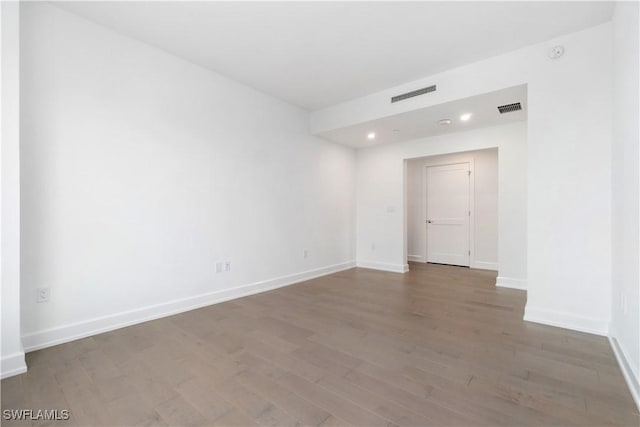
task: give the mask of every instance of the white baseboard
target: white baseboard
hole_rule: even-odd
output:
[[[394,264],[377,262],[369,261],[357,261],[357,267],[377,270],[390,272],[401,273],[405,273],[409,271],[409,267],[408,264]]]
[[[525,307],[524,320],[537,323],[558,327],[604,336],[608,336],[609,322],[605,320],[578,316],[568,313],[554,311],[533,307],[528,304]]]
[[[425,257],[424,257],[421,255],[408,255],[408,261],[415,262],[419,262],[424,263],[426,262]]]
[[[521,279],[505,277],[500,277],[500,276],[496,278],[496,286],[501,287],[514,289],[525,290],[527,289],[527,282],[525,279]]]
[[[495,262],[476,261],[472,263],[471,268],[478,269],[497,271],[498,271],[498,263],[496,262]]]
[[[638,373],[633,368],[633,366],[630,362],[623,347],[622,347],[614,336],[609,335],[609,340],[612,348],[632,396],[636,404],[639,411],[640,411],[640,383]]]
[[[275,289],[355,267],[355,261],[343,263],[272,279],[234,288],[171,301],[151,306],[87,320],[27,334],[22,336],[23,344],[27,352],[44,348],[143,322],[172,315],[210,305]]]
[[[4,379],[9,377],[23,373],[27,371],[27,367],[25,361],[25,352],[16,352],[9,355],[2,357],[0,364],[0,372],[1,370],[0,378]]]

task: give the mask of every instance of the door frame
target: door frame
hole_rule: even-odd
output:
[[[476,268],[475,265],[475,180],[474,157],[461,157],[454,160],[448,161],[436,161],[423,163],[422,172],[422,189],[421,194],[422,200],[423,238],[425,245],[425,249],[422,262],[427,264],[428,248],[427,205],[427,171],[429,167],[443,166],[468,163],[470,172],[469,181],[469,208],[470,212],[469,225],[469,248],[470,252],[469,259],[469,268]]]

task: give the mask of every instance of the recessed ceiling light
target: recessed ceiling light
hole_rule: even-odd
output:
[[[451,119],[442,119],[438,121],[438,124],[443,125],[449,125],[453,122],[452,121]]]
[[[368,133],[367,137],[370,141],[371,140],[375,139],[376,135],[374,132],[369,132],[371,133]]]
[[[392,131],[395,133],[400,132],[400,129],[393,129]]]
[[[472,114],[470,113],[465,113],[460,116],[460,120],[463,121],[467,121],[471,118]]]

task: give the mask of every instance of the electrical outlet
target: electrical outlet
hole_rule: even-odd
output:
[[[37,291],[36,302],[39,303],[49,302],[50,296],[50,288],[46,287],[47,288],[37,288]]]
[[[309,254],[309,251],[306,249],[304,249],[303,252],[303,257],[304,259],[308,258]]]
[[[224,264],[224,271],[226,272],[230,272],[231,270],[231,263],[230,261],[226,261]]]
[[[223,263],[221,262],[216,262],[215,269],[216,273],[222,273],[223,271]]]

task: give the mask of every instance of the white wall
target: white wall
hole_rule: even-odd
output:
[[[639,219],[640,215],[639,202],[640,189],[639,184],[639,83],[639,8],[637,2],[618,2],[613,17],[614,34],[613,42],[614,62],[613,84],[614,94],[613,115],[612,202],[613,227],[612,240],[612,309],[611,334],[614,338],[613,345],[623,359],[621,364],[626,375],[637,403],[640,408],[639,376],[640,372],[640,285],[639,264],[640,260],[639,243],[640,238]]]
[[[403,160],[493,148],[498,148],[498,188],[499,194],[498,217],[498,246],[512,249],[511,257],[502,257],[502,249],[499,254],[499,276],[511,279],[505,285],[516,283],[521,288],[526,281],[526,158],[527,130],[526,121],[511,124],[415,140],[402,143],[383,145],[357,151],[357,259],[358,265],[392,271],[403,271],[407,258],[405,246],[410,230],[408,226],[406,241],[404,237],[404,213],[402,207],[405,203],[404,184],[405,168]],[[409,206],[409,192],[416,190],[407,185],[406,201]],[[407,183],[411,172],[410,165],[407,169]],[[409,224],[414,219],[408,215],[407,220]],[[508,215],[504,214],[505,209],[510,209]]]
[[[0,249],[1,289],[1,354],[0,369],[2,378],[26,371],[20,326],[20,178],[19,93],[19,6],[17,2],[0,2],[0,33],[2,57],[0,82],[1,104],[0,124],[1,132],[0,159],[1,157],[0,235],[1,245]]]
[[[612,24],[607,23],[592,28],[442,73],[313,113],[312,130],[322,131],[397,114],[401,110],[414,109],[522,84],[528,86],[527,191],[528,243],[526,264],[528,296],[525,319],[533,321],[606,335],[611,314],[611,190]],[[402,175],[402,165],[397,156],[385,157],[375,150],[358,153],[358,202],[357,247],[358,259],[373,259],[379,265],[402,265],[404,261],[403,237],[402,190],[396,184]],[[398,107],[388,102],[390,94],[417,87],[437,83],[439,90],[434,96],[419,97]],[[548,52],[554,45],[564,45],[566,54],[558,59],[549,59]],[[382,239],[385,248],[371,254],[370,242]],[[386,213],[378,208],[390,204],[398,205],[399,213]],[[382,227],[390,231],[383,239],[380,235]],[[385,148],[385,152],[396,153],[398,148]]]
[[[498,149],[488,149],[456,154],[426,157],[407,161],[407,178],[406,182],[407,194],[407,230],[408,259],[425,262],[427,249],[426,242],[427,229],[426,224],[426,191],[424,183],[426,165],[461,163],[473,158],[474,172],[472,176],[474,184],[474,226],[472,262],[471,267],[494,270],[498,271]]]
[[[27,350],[125,324],[257,291],[352,266],[354,257],[354,151],[308,135],[307,112],[44,3],[22,4],[22,260],[23,337]],[[36,287],[51,287],[51,302],[35,304]],[[231,260],[231,273],[215,273],[215,262]],[[306,248],[310,257],[302,258]]]
[[[524,319],[601,334],[607,334],[611,311],[611,127],[612,87],[611,24],[606,24],[559,40],[566,48],[566,56],[553,62],[549,61],[534,71],[529,86],[528,202],[528,270],[529,290]]]
[[[528,123],[525,123],[519,134],[510,137],[510,143],[502,143],[498,151],[499,161],[499,210],[498,214],[499,222],[498,244],[499,274],[497,281],[498,286],[520,289],[528,289],[528,281],[527,267],[528,249],[527,224],[532,218],[528,217],[527,206],[527,150],[528,142],[527,131]]]

